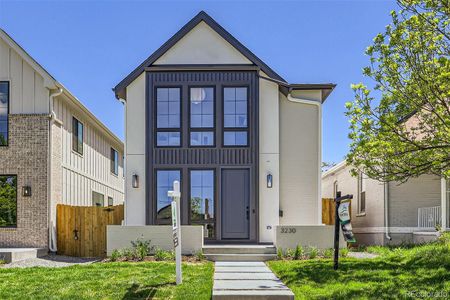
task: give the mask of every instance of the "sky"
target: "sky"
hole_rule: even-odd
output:
[[[22,1],[0,0],[0,26],[52,75],[65,86],[108,127],[120,138],[124,139],[123,105],[116,100],[111,89],[201,10],[205,11],[250,50],[290,83],[336,83],[337,87],[325,102],[323,109],[323,161],[336,163],[342,160],[348,151],[350,141],[348,137],[348,118],[344,115],[346,102],[354,99],[350,84],[362,82],[370,83],[369,79],[362,76],[362,68],[368,65],[368,58],[364,53],[365,48],[371,44],[373,38],[390,23],[390,11],[397,8],[394,0],[367,0],[343,1],[339,0],[293,1],[46,1]]]

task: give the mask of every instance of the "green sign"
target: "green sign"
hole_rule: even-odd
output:
[[[341,201],[338,208],[339,221],[341,226],[345,241],[349,243],[353,243],[357,242],[352,231],[352,227],[350,217],[350,203],[351,199],[344,199],[346,200],[341,200]]]

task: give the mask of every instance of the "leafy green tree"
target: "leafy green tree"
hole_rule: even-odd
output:
[[[347,159],[348,163],[354,167],[353,173],[363,172],[372,178],[384,181],[404,181],[423,174],[433,174],[449,178],[450,174],[450,36],[449,20],[450,8],[449,0],[398,0],[399,10],[391,12],[393,22],[387,26],[384,33],[378,34],[374,39],[373,44],[366,49],[366,53],[370,58],[370,65],[363,69],[363,73],[376,82],[372,91],[362,83],[352,85],[356,99],[346,104],[347,115],[350,119],[350,132],[349,136],[352,141]]]
[[[17,178],[14,176],[0,176],[0,226],[15,226],[17,218],[17,204],[16,200],[17,194]]]

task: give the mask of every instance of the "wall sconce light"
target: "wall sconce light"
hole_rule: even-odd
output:
[[[132,177],[132,187],[135,188],[139,188],[139,178],[137,174],[133,174]]]
[[[22,189],[22,196],[25,197],[30,197],[32,195],[32,191],[31,186],[23,186]]]
[[[272,188],[273,184],[273,178],[272,174],[268,173],[270,174],[267,174],[267,188]]]

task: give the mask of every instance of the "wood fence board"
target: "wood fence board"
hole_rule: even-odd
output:
[[[91,207],[73,206],[57,204],[57,232],[58,254],[73,256],[88,257],[104,257],[106,254],[106,229],[107,225],[121,225],[124,214],[124,206],[120,205],[109,207]],[[75,234],[74,230],[77,230],[77,235],[78,239],[75,239]]]

